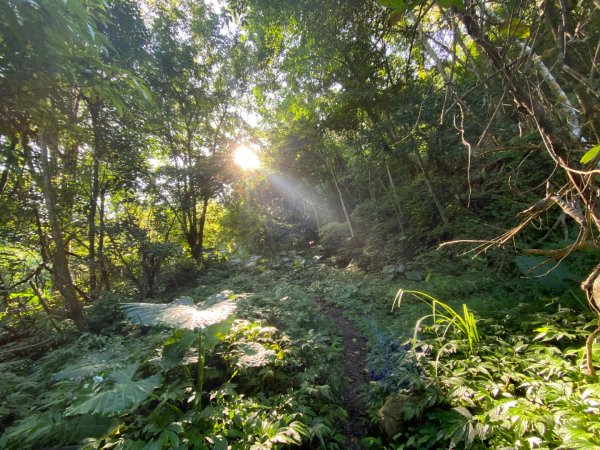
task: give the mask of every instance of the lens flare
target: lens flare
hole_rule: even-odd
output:
[[[234,161],[238,166],[244,170],[254,170],[259,169],[261,165],[258,156],[255,151],[250,148],[246,146],[240,146],[235,150],[234,155]]]

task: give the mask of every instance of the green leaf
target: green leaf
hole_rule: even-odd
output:
[[[88,31],[89,33],[92,40],[92,41],[95,40],[95,33],[93,27],[89,24],[87,25]]]
[[[231,316],[225,320],[207,327],[204,331],[204,338],[205,336],[204,347],[206,350],[210,350],[213,348],[229,334],[234,320],[234,316]]]
[[[139,81],[138,80],[136,76],[130,75],[128,78],[128,83],[141,94],[145,101],[150,102],[151,100],[151,94],[149,90],[145,85],[145,84]]]
[[[600,151],[600,144],[597,144],[597,145],[593,147],[584,154],[580,161],[582,164],[586,164],[593,160],[597,155]]]
[[[204,329],[212,325],[226,320],[235,310],[236,306],[233,300],[229,299],[217,303],[204,309],[200,309],[194,306],[177,304],[125,303],[120,306],[131,321],[146,326],[162,325],[173,328],[182,328],[193,330]]]
[[[119,356],[116,352],[111,351],[106,351],[104,352],[92,353],[84,357],[74,364],[68,366],[56,373],[53,377],[58,380],[75,379],[87,377],[105,371],[113,369],[124,360],[124,355]]]
[[[214,439],[214,445],[213,449],[216,450],[227,450],[228,446],[228,441],[224,438],[219,437]]]
[[[118,93],[111,91],[113,90],[109,90],[105,92],[105,97],[109,100],[110,104],[114,107],[116,112],[119,117],[122,117],[126,106],[123,101],[121,97]]]
[[[570,288],[567,279],[580,284],[583,277],[572,272],[567,268],[565,264],[561,264],[557,266],[555,262],[548,262],[545,258],[538,256],[520,255],[515,257],[515,262],[521,273],[528,277],[531,277],[533,281],[541,287],[554,291],[559,291]]]
[[[436,0],[436,2],[439,7],[446,8],[455,7],[460,8],[464,8],[464,4],[463,0]]]
[[[380,4],[386,7],[391,8],[397,10],[403,10],[407,8],[407,4],[406,0],[378,0]]]
[[[156,375],[137,381],[133,381],[132,379],[139,366],[135,364],[113,373],[109,377],[117,383],[113,388],[101,391],[76,406],[69,407],[66,411],[67,416],[83,414],[115,415],[133,409],[138,406],[150,397],[153,390],[157,388],[161,382],[160,376]]]
[[[502,23],[499,32],[501,36],[507,37],[509,36],[524,39],[530,36],[531,31],[529,25],[522,20],[518,18],[513,18]]]
[[[105,416],[87,414],[75,417],[74,417],[70,423],[70,427],[75,431],[75,435],[78,440],[93,437],[99,437],[113,430],[118,426],[120,422],[114,418],[110,418]]]
[[[183,359],[187,350],[197,342],[197,334],[191,330],[183,329],[179,329],[174,332],[171,338],[166,341],[163,348],[161,365],[167,370],[181,365]]]
[[[409,271],[405,273],[405,275],[408,280],[415,281],[420,281],[424,279],[424,273],[420,271]]]
[[[113,372],[109,375],[109,379],[113,381],[118,384],[125,384],[131,381],[135,375],[140,365],[136,363],[127,366],[119,370]]]

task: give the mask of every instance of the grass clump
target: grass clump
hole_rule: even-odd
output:
[[[434,323],[441,325],[447,325],[447,328],[452,327],[464,337],[467,339],[470,353],[474,351],[474,344],[480,342],[480,337],[473,313],[469,311],[467,305],[463,303],[463,312],[462,316],[450,306],[428,294],[418,291],[400,289],[396,295],[392,308],[400,308],[403,296],[406,294],[413,296],[422,302],[431,306],[432,313],[419,319],[416,324],[413,338],[413,342],[416,347],[418,332],[423,321],[429,318],[433,319]]]

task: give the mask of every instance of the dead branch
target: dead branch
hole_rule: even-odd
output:
[[[600,246],[596,242],[588,240],[579,244],[566,247],[558,249],[527,249],[523,250],[522,254],[533,256],[542,256],[546,257],[550,259],[562,259],[577,250],[590,249],[596,250],[600,249]]]
[[[586,341],[586,362],[589,375],[593,377],[597,374],[593,365],[593,345],[595,340],[600,333],[600,327],[591,333],[588,337]]]

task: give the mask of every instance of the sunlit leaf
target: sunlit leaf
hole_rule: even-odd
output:
[[[586,164],[593,160],[600,152],[600,144],[597,144],[597,145],[593,147],[584,154],[580,161],[582,164]]]
[[[436,2],[439,7],[446,8],[455,7],[460,8],[464,8],[464,4],[463,0],[436,0]]]
[[[262,367],[272,362],[277,358],[277,354],[273,351],[264,347],[264,346],[257,342],[249,342],[238,345],[238,349],[239,355],[237,361],[237,365],[241,367]]]
[[[175,304],[125,303],[121,305],[123,310],[130,320],[145,326],[152,326],[161,325],[173,328],[183,328],[191,330],[204,329],[225,320],[235,311],[236,307],[235,303],[230,299],[215,304],[204,309],[201,309],[194,306]]]
[[[522,20],[518,18],[514,18],[504,22],[501,26],[499,32],[501,36],[507,37],[509,36],[524,39],[530,36],[530,26]]]
[[[194,302],[192,298],[188,296],[182,296],[172,301],[172,304],[183,305],[193,306],[194,304]]]
[[[223,301],[229,299],[231,299],[230,300],[235,298],[233,291],[229,290],[225,290],[221,292],[216,294],[211,295],[206,301],[204,305],[207,307]]]
[[[398,10],[401,10],[406,9],[407,5],[407,1],[405,0],[378,0],[380,4],[386,7]]]

